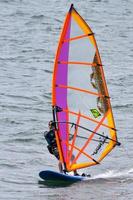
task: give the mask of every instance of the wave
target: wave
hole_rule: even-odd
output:
[[[12,99],[22,99],[27,101],[27,100],[31,101],[31,100],[36,102],[37,100],[38,102],[38,97],[36,96],[29,96],[31,97],[24,95],[26,96],[22,95],[24,96],[21,95],[11,94],[4,94],[4,96]],[[3,104],[3,106],[4,106],[4,105]]]
[[[59,19],[55,18],[54,18],[55,21],[61,23],[63,22]]]
[[[47,73],[51,74],[53,73],[49,70],[45,69],[44,71]]]
[[[121,109],[122,108],[131,108],[133,105],[133,104],[127,104],[123,105],[114,105],[113,108]]]
[[[42,95],[43,97],[47,99],[51,99],[51,94],[52,96],[51,92],[46,92],[48,93],[44,92],[46,93]]]
[[[52,63],[53,65],[53,61],[51,60],[45,59],[44,62],[48,63]]]
[[[30,143],[35,141],[35,139],[31,138],[17,138],[12,141],[17,142],[24,143],[22,142],[26,143]]]
[[[7,3],[7,4],[11,3],[11,1],[9,0],[1,0],[1,3]],[[14,0],[12,0],[12,2],[14,2],[16,1]]]
[[[131,169],[118,171],[114,170],[110,170],[104,173],[92,176],[93,177],[89,178],[89,180],[92,179],[90,180],[101,179],[105,179],[103,180],[110,179],[121,179],[125,178],[123,179],[130,178],[133,180],[133,168],[131,168]]]
[[[46,17],[42,14],[38,15],[34,15],[30,18],[35,19],[42,19]]]
[[[12,169],[20,168],[15,164],[13,164],[9,163],[11,164],[7,163],[3,163],[2,162],[1,167],[8,168],[14,168]]]

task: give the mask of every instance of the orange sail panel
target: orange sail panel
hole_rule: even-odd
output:
[[[95,38],[93,32],[87,24],[74,8],[72,4],[71,7],[66,17],[60,38],[55,60],[52,87],[52,105],[56,113],[56,120],[58,131],[58,137],[56,138],[59,146],[60,159],[65,165],[66,170],[69,171],[91,166],[100,163],[103,158],[112,150],[117,143],[117,139],[115,125],[107,87],[104,75],[103,67]]]

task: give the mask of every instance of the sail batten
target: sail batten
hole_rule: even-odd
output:
[[[65,61],[58,61],[58,64],[69,64],[78,65],[82,65],[93,66],[94,67],[98,65],[95,63],[84,62],[72,61],[67,62]],[[100,66],[100,65],[99,64],[99,66]]]
[[[100,163],[102,159],[106,157],[111,150],[118,144],[115,125],[109,94],[106,83],[102,64],[98,48],[94,34],[91,29],[75,9],[72,4],[66,17],[59,42],[55,60],[52,87],[52,106],[57,107],[56,112],[56,122],[58,125],[57,135],[56,139],[59,147],[60,157],[61,162],[63,163],[67,171],[93,166]],[[95,141],[97,141],[97,145]]]
[[[82,39],[82,38],[91,36],[95,33],[87,33],[89,34],[85,34],[74,37],[68,39],[63,41],[64,42],[70,42],[75,40]]]
[[[91,121],[97,124],[100,122],[92,118],[85,115],[81,114],[81,117]],[[74,112],[70,110],[66,110],[64,109],[63,111],[71,114],[74,115],[78,116],[78,113]],[[115,128],[103,123],[101,125],[106,127],[107,128],[111,129],[115,131],[116,129]]]
[[[97,96],[101,97],[105,97],[101,94],[97,93],[87,90],[80,88],[78,88],[70,86],[60,85],[56,85],[57,87],[70,89],[75,90],[82,92],[83,92]]]

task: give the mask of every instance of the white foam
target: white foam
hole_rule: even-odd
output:
[[[119,171],[114,170],[110,170],[104,173],[92,176],[91,179],[97,179],[101,178],[105,179],[110,178],[115,178],[119,177],[117,178],[122,177],[133,177],[133,168],[130,168],[132,169]]]

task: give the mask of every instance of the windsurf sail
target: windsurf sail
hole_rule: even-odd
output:
[[[65,169],[68,171],[92,166],[100,163],[115,146],[120,144],[117,140],[116,129],[111,107],[110,98],[107,87],[104,74],[103,67],[94,34],[91,29],[75,9],[72,3],[68,13],[67,14],[62,30],[55,59],[52,86],[52,100],[53,118],[56,123],[56,139],[61,162],[64,163]]]

